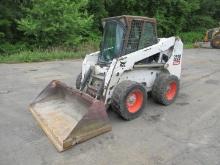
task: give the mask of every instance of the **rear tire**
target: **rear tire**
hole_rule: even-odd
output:
[[[118,84],[113,93],[112,98],[112,107],[116,109],[116,110],[120,115],[123,119],[127,120],[131,120],[136,118],[140,116],[142,112],[143,112],[147,97],[147,94],[144,87],[140,84],[136,82],[132,81],[124,81],[119,84]]]
[[[214,37],[211,42],[211,44],[212,48],[220,49],[220,36],[219,35],[215,37]]]
[[[161,104],[165,105],[169,105],[175,101],[177,94],[178,96],[179,88],[179,80],[176,76],[167,74],[165,73],[161,73],[156,79],[153,86],[152,91],[152,96],[155,101]]]
[[[81,86],[82,74],[81,72],[77,77],[76,81],[76,85],[75,83],[77,89],[80,89]]]

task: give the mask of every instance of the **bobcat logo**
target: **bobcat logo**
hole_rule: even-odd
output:
[[[181,60],[181,55],[174,55],[173,65],[179,65]]]

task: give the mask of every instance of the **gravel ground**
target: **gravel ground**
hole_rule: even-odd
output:
[[[53,79],[57,79],[65,82],[69,85],[73,86],[77,75],[80,72],[81,60],[75,61],[61,61],[25,64],[0,64],[0,138],[0,144],[1,148],[0,161],[0,165],[9,165],[13,164],[24,165],[72,165],[76,164],[83,165],[89,165],[93,164],[102,165],[110,165],[115,164],[126,165],[130,164],[135,165],[208,165],[220,165],[220,87],[220,50],[210,49],[189,49],[184,51],[183,72],[182,76],[180,93],[175,103],[169,106],[162,106],[154,103],[150,97],[145,111],[141,117],[132,121],[127,122],[122,120],[119,116],[110,110],[108,113],[114,131],[102,135],[90,140],[59,154],[44,133],[38,126],[31,114],[27,109],[28,105],[39,92]]]

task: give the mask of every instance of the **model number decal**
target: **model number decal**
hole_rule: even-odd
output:
[[[173,65],[179,65],[180,64],[181,56],[182,55],[174,55]]]

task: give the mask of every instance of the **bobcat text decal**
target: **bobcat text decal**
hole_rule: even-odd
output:
[[[181,56],[182,55],[174,55],[173,65],[179,65],[180,64]]]

